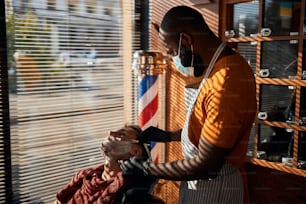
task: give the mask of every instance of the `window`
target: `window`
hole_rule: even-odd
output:
[[[97,4],[97,2],[93,0],[88,0],[85,2],[86,6],[86,12],[91,14],[96,12]]]
[[[93,7],[89,6],[86,7],[86,12],[89,13],[94,13],[95,11]]]
[[[56,4],[55,0],[48,0],[47,3],[47,10],[56,10]]]
[[[107,18],[102,14],[87,15],[84,5],[75,1],[68,1],[72,4],[57,3],[56,12],[47,5],[47,1],[28,1],[27,8],[19,6],[17,1],[12,1],[12,7],[6,7],[5,17],[6,21],[2,21],[1,33],[6,22],[7,31],[0,36],[6,36],[7,48],[7,56],[1,53],[1,80],[0,149],[0,202],[11,203],[52,203],[55,198],[56,192],[62,188],[76,171],[98,164],[102,162],[99,146],[102,138],[107,135],[109,130],[123,126],[127,122],[134,122],[135,109],[131,104],[132,98],[133,80],[131,67],[133,50],[139,48],[139,41],[134,40],[133,26],[132,22],[136,20],[133,8],[133,2],[116,0],[112,2],[113,18]],[[103,8],[102,1],[96,1],[99,9]],[[5,84],[9,78],[9,89]],[[1,0],[1,6],[5,1]],[[66,5],[70,5],[68,11]]]
[[[110,1],[104,1],[103,4],[103,14],[108,16],[112,16],[113,14],[113,8],[114,6],[112,2]]]
[[[69,4],[68,7],[68,11],[72,13],[76,11],[76,6],[73,4]]]

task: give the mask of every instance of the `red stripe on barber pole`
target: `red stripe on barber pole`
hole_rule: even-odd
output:
[[[152,125],[153,122],[151,121],[157,113],[158,99],[158,95],[156,95],[151,102],[149,102],[145,108],[139,114],[139,125],[144,129],[145,129],[151,125]]]

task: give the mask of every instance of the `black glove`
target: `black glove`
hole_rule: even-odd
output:
[[[140,134],[139,138],[139,142],[142,143],[159,142],[170,142],[171,140],[170,132],[162,130],[156,127],[152,126],[150,126],[150,127],[146,129]]]
[[[124,161],[120,160],[118,161],[122,170],[122,173],[124,177],[137,177],[141,176],[141,177],[150,175],[149,174],[148,169],[148,163],[149,163],[148,159],[141,157],[132,157],[127,160]]]

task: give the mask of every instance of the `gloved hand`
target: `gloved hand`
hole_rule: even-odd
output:
[[[122,170],[122,172],[123,176],[128,177],[132,177],[147,176],[149,175],[148,168],[148,163],[149,163],[148,159],[146,159],[142,157],[132,157],[127,160],[123,161],[124,160],[120,160],[118,161]]]
[[[153,126],[150,126],[150,127],[146,129],[140,133],[139,142],[142,143],[159,142],[169,142],[171,141],[170,132],[166,131],[163,130]]]

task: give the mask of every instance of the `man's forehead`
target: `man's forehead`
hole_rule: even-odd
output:
[[[170,46],[168,45],[174,42],[176,42],[177,38],[177,33],[173,32],[169,33],[171,32],[166,32],[166,31],[160,28],[159,33],[159,37],[165,47],[166,47]]]
[[[160,28],[159,29],[159,36],[164,37],[172,37],[177,35],[177,32],[173,32],[165,31],[164,29]]]

